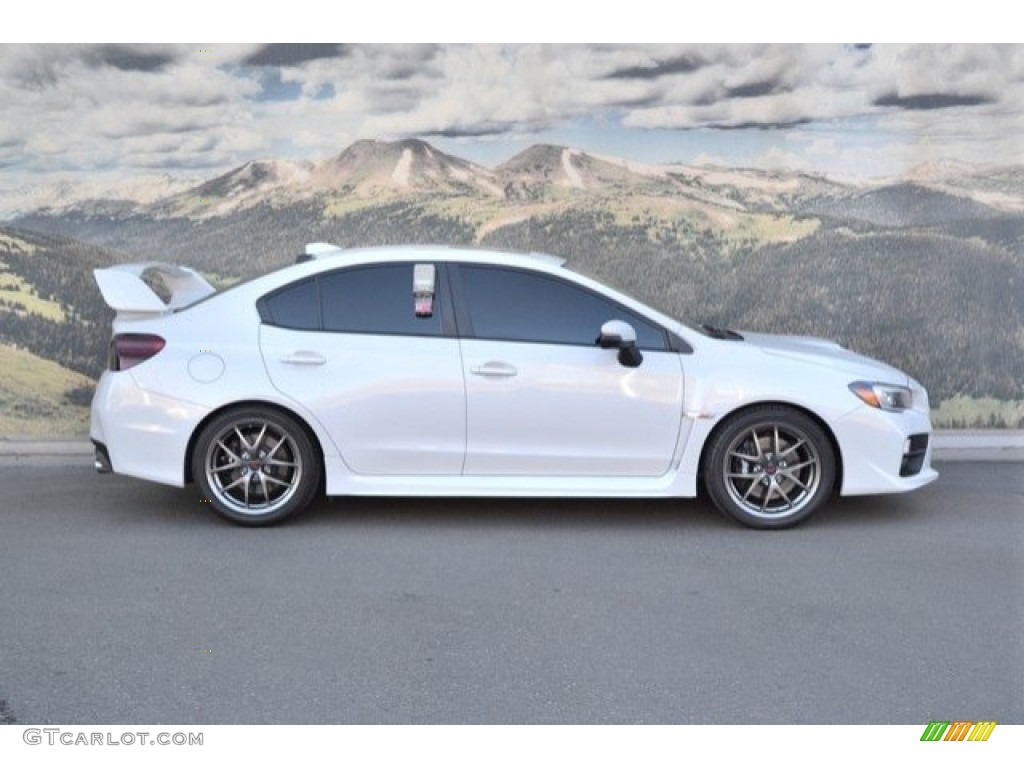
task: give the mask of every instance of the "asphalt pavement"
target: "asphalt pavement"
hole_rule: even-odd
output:
[[[788,532],[756,532],[739,527],[700,501],[325,499],[283,527],[251,530],[221,522],[194,492],[93,472],[85,460],[52,459],[0,468],[0,722],[60,724],[161,723],[924,723],[958,719],[1024,723],[1024,465],[1017,463],[942,463],[939,482],[910,495],[837,500],[821,515]]]

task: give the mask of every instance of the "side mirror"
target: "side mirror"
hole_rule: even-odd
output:
[[[638,367],[644,358],[636,345],[636,331],[630,324],[620,320],[612,320],[603,324],[597,341],[602,349],[619,349],[618,360],[621,365],[633,368]]]

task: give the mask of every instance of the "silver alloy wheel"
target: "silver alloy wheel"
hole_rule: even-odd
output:
[[[270,515],[284,507],[300,489],[303,479],[302,455],[295,438],[279,424],[268,418],[244,418],[230,423],[210,440],[203,461],[206,484],[219,502],[240,515]]]
[[[780,520],[797,514],[814,499],[822,479],[822,459],[814,441],[800,430],[788,423],[773,422],[757,424],[737,434],[727,447],[722,468],[723,483],[731,500],[749,515],[766,520]]]

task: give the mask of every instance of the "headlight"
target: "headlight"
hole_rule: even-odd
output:
[[[883,383],[858,381],[850,384],[849,389],[862,401],[868,405],[886,411],[898,412],[911,409],[913,400],[912,391],[907,387]]]

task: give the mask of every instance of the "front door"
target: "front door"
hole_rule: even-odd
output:
[[[465,469],[467,475],[600,476],[660,476],[668,472],[681,429],[683,380],[679,354],[668,350],[666,333],[659,326],[605,297],[554,276],[501,267],[459,264],[456,274],[470,329],[461,342],[467,401],[467,451]],[[602,324],[617,318],[633,325],[644,357],[640,367],[625,367],[617,359],[617,350],[601,349],[596,343]]]

